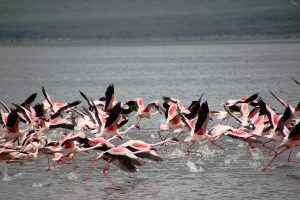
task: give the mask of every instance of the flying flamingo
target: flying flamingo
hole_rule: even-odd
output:
[[[184,116],[182,114],[181,116],[183,120],[189,128],[190,130],[190,136],[185,139],[184,142],[187,143],[191,142],[191,144],[187,149],[187,153],[190,154],[195,145],[195,142],[200,142],[211,138],[211,137],[208,133],[207,128],[210,117],[209,114],[209,110],[208,106],[207,101],[203,103],[202,104],[199,110],[199,115],[195,126],[191,121],[186,120]],[[200,152],[195,152],[198,153],[203,154]]]
[[[4,130],[2,131],[2,135],[0,139],[1,143],[5,143],[9,141],[17,139],[21,134],[19,127],[19,123],[20,121],[18,113],[16,110],[14,110],[8,114],[7,119],[7,121]]]
[[[95,135],[97,137],[102,137],[106,139],[109,139],[116,135],[122,135],[126,133],[130,130],[134,128],[136,129],[140,129],[140,127],[138,125],[134,124],[129,127],[125,130],[124,131],[120,131],[118,130],[120,121],[121,120],[123,108],[121,107],[121,103],[118,103],[110,110],[110,114],[106,121],[104,128],[100,133]]]
[[[109,85],[105,93],[105,98],[102,99],[105,99],[105,103],[104,110],[106,112],[110,112],[110,111],[117,103],[114,87],[114,85],[113,84]]]
[[[300,123],[298,123],[291,131],[288,136],[278,147],[278,149],[285,148],[279,152],[275,152],[275,154],[274,156],[267,165],[262,168],[263,171],[267,169],[276,158],[282,153],[289,149],[290,149],[289,157],[288,158],[288,162],[292,162],[291,161],[290,159],[293,148],[300,145]]]
[[[145,142],[140,140],[130,140],[118,146],[120,147],[124,147],[128,149],[133,152],[136,156],[143,158],[146,158],[153,161],[158,162],[162,161],[162,158],[155,153],[156,149],[153,147],[158,146],[165,144],[174,140],[174,141],[178,141],[177,139],[173,138],[169,138],[165,140],[157,143],[151,144]],[[141,153],[136,153],[136,152],[140,152]]]
[[[146,118],[148,119],[155,115],[159,113],[159,111],[153,112],[152,114],[151,109],[153,108],[157,110],[159,109],[159,104],[158,100],[153,101],[155,102],[149,103],[146,107],[144,104],[144,100],[141,98],[135,98],[135,99],[130,101],[130,103],[135,102],[135,103],[137,106],[137,115],[136,113],[137,119],[137,124],[139,124],[139,123],[142,118]],[[128,104],[129,104],[129,102],[125,103]]]
[[[136,166],[142,166],[144,163],[144,161],[129,150],[127,148],[123,147],[115,147],[103,152],[98,156],[97,156],[96,160],[102,159],[106,161],[106,164],[102,170],[102,171],[112,184],[115,184],[112,180],[108,175],[109,168],[111,163],[115,165],[122,170],[127,172],[132,173],[136,172]]]
[[[164,138],[167,138],[171,132],[172,131],[183,128],[185,125],[185,124],[182,120],[180,115],[177,112],[178,107],[177,104],[170,102],[164,102],[163,105],[162,109],[161,109],[165,116],[165,122],[160,124],[159,130],[158,133],[159,136],[162,141],[164,140],[160,133],[163,131],[169,131],[169,134]],[[181,133],[180,131],[179,134]]]

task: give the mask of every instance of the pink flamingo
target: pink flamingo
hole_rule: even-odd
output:
[[[162,161],[162,158],[155,153],[156,149],[153,147],[163,145],[169,142],[174,141],[179,141],[173,138],[169,138],[165,140],[157,143],[151,144],[145,142],[140,140],[130,140],[118,146],[120,147],[124,147],[128,149],[133,152],[136,156],[143,158],[146,158],[153,161],[158,162]],[[140,152],[138,153],[135,152]]]
[[[291,131],[287,137],[284,140],[278,147],[278,149],[285,148],[279,152],[275,152],[275,154],[274,156],[267,165],[262,168],[262,170],[266,170],[277,157],[282,153],[289,149],[290,149],[289,157],[288,158],[288,162],[292,162],[290,159],[293,148],[300,145],[300,123],[298,123]]]
[[[110,111],[110,114],[106,121],[104,128],[100,133],[95,135],[97,137],[102,137],[106,139],[109,139],[116,135],[123,135],[133,128],[137,129],[141,129],[140,128],[138,125],[134,124],[129,127],[125,130],[124,131],[120,131],[118,130],[120,121],[122,116],[121,113],[123,110],[122,106],[121,108],[121,103],[117,103]]]
[[[109,168],[111,163],[115,165],[120,169],[127,172],[132,173],[136,172],[136,166],[142,166],[144,163],[144,161],[129,150],[127,148],[123,147],[115,147],[103,152],[98,156],[97,156],[96,160],[102,159],[106,161],[106,164],[102,170],[102,171],[112,184],[114,184],[112,180],[108,175]]]
[[[155,108],[157,110],[159,109],[159,102],[157,100],[153,102],[148,104],[145,108],[144,103],[144,102],[142,98],[136,98],[135,100],[138,106],[137,114],[136,115],[138,120],[137,124],[139,124],[139,123],[142,118],[146,118],[148,119],[155,115],[159,113],[159,111],[153,112],[155,113],[151,113],[151,108]]]

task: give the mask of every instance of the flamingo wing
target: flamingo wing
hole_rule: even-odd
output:
[[[206,129],[209,117],[209,110],[207,102],[208,101],[204,102],[201,106],[199,111],[199,115],[195,126],[194,133],[196,133],[201,129],[205,130]]]
[[[82,102],[80,101],[75,101],[71,103],[67,103],[67,105],[63,106],[57,110],[54,114],[51,115],[51,119],[53,119],[61,115],[62,112],[68,109],[76,106],[80,104]]]
[[[34,93],[32,94],[22,103],[20,105],[28,110],[30,110],[30,108],[35,99],[36,99],[37,93]]]
[[[53,104],[54,102],[51,98],[46,91],[46,90],[43,86],[42,88],[42,92],[46,100],[50,106],[50,107],[53,111]]]
[[[7,112],[11,112],[11,111],[7,105],[2,101],[0,99],[0,104],[4,107]]]
[[[18,111],[23,115],[19,115],[19,117],[23,120],[27,121],[29,123],[33,122],[32,121],[32,119],[30,117],[30,112],[22,106],[21,105],[13,104],[17,109],[17,111]]]
[[[92,102],[94,101],[90,101],[85,94],[81,91],[79,91],[79,92],[83,98],[87,101],[88,104],[90,109],[94,107],[93,106],[91,102]]]
[[[118,123],[118,120],[119,122],[121,111],[122,113],[121,103],[116,104],[113,108],[112,108],[110,113],[105,124],[105,128],[107,128],[112,125]]]
[[[300,135],[300,123],[299,121],[297,125],[296,123],[296,125],[291,131],[288,137],[288,139],[295,138],[299,139],[298,135],[299,137]]]
[[[277,96],[271,91],[269,89],[270,94],[277,99],[280,103],[286,107],[290,106],[288,105],[290,104]]]
[[[110,85],[109,85],[105,93],[105,97],[106,101],[104,109],[106,112],[110,107],[114,106],[112,105],[114,98],[114,85],[112,84]]]

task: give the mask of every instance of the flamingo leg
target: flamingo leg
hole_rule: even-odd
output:
[[[269,158],[273,152],[274,153],[276,154],[276,151],[274,151],[270,150],[267,154],[267,158]]]
[[[262,171],[265,171],[271,164],[275,159],[276,158],[282,153],[288,149],[289,148],[287,148],[283,149],[281,152],[277,153],[276,151],[274,156],[268,164],[262,168]]]
[[[160,133],[161,131],[161,130],[157,132],[161,140],[162,142],[163,140],[163,139]]]
[[[192,150],[195,144],[194,140],[188,148],[187,147],[186,153],[187,151],[188,155],[191,150],[191,148]]]
[[[263,147],[273,152],[274,152],[276,151],[272,148],[268,146],[266,146],[266,143],[271,142],[269,141],[265,143],[262,143],[262,147]]]
[[[289,153],[288,160],[288,162],[292,162],[291,159],[292,148]]]
[[[140,127],[140,121],[141,119],[138,115],[137,117],[137,123]]]
[[[255,147],[258,145],[256,144],[261,144],[262,146],[263,147],[273,152],[274,152],[276,151],[272,148],[266,145],[268,143],[272,141],[273,140],[266,141],[268,142],[263,142],[259,140],[256,141],[259,142],[255,144],[257,145],[252,145],[252,147],[256,148]]]
[[[58,173],[56,169],[57,162],[58,161],[54,162],[53,166],[53,170],[56,176],[57,174],[58,176]]]
[[[108,160],[107,162],[103,169],[102,170],[102,171],[107,178],[111,183],[113,185],[115,185],[113,181],[109,175],[108,174],[109,169],[110,165],[110,163]]]
[[[223,150],[225,150],[225,148],[217,144],[216,141],[218,139],[214,139],[212,140],[211,141],[211,145],[214,145],[218,147]]]
[[[177,135],[176,139],[179,141],[179,137],[185,132],[181,132]]]
[[[194,151],[191,150],[194,148],[194,147],[196,143],[195,142],[194,140],[191,145],[188,147],[186,153],[187,151],[187,153],[186,157],[190,155],[192,154],[190,153],[201,154],[199,155],[203,156],[202,152]]]
[[[48,166],[49,167],[45,170],[46,172],[50,171],[51,168],[50,163],[50,158],[48,154],[47,153]]]
[[[223,150],[225,150],[225,148],[221,146],[216,143],[211,143],[211,144],[216,146]]]
[[[248,143],[248,147],[252,149],[256,148],[257,144],[257,143],[251,141],[251,138],[256,136],[251,136],[246,138],[246,142]]]
[[[288,161],[288,162],[295,163],[300,163],[299,161],[294,161],[291,159],[292,149],[291,149],[289,154]]]
[[[171,133],[171,131],[169,131],[169,133],[162,139],[165,140],[166,140]]]
[[[75,170],[80,167],[80,164],[77,159],[76,160],[74,156],[72,159],[75,165],[74,169],[72,170]]]
[[[263,146],[264,146],[268,143],[272,141],[273,140],[270,140],[268,141],[264,143],[263,142]]]
[[[251,149],[252,149],[247,141],[247,149],[248,155],[251,159],[252,157]]]
[[[91,164],[90,171],[89,169],[88,176],[85,177],[84,180],[87,180],[91,178],[91,174],[93,170],[93,166],[95,165],[96,159],[92,159]]]

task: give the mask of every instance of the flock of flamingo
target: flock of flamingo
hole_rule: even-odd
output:
[[[186,108],[180,100],[171,97],[163,96],[161,101],[156,100],[145,106],[143,98],[137,98],[123,102],[118,102],[116,96],[113,83],[106,90],[104,97],[93,100],[80,91],[82,98],[86,102],[85,106],[78,106],[83,102],[77,101],[69,103],[59,103],[52,99],[42,86],[42,92],[45,99],[43,102],[34,103],[37,93],[32,94],[21,104],[7,104],[1,101],[0,118],[0,163],[20,163],[37,159],[39,154],[45,154],[48,158],[48,171],[51,170],[51,162],[55,173],[57,164],[63,164],[69,160],[75,160],[75,156],[81,152],[95,151],[98,155],[92,159],[89,174],[85,179],[89,179],[95,162],[102,159],[107,162],[102,170],[106,177],[113,183],[107,172],[111,164],[128,173],[136,172],[137,168],[145,164],[145,158],[155,162],[163,161],[162,157],[158,154],[156,148],[171,142],[177,143],[182,142],[186,144],[186,157],[196,155],[202,155],[201,151],[194,150],[195,145],[206,140],[211,144],[226,151],[223,147],[216,143],[220,137],[229,137],[244,141],[250,150],[258,147],[265,148],[269,159],[262,167],[263,171],[267,169],[277,157],[285,151],[290,150],[288,161],[291,162],[291,154],[293,149],[300,144],[300,102],[294,107],[271,91],[270,92],[285,108],[283,113],[279,113],[264,101],[258,93],[236,99],[230,99],[223,103],[221,111],[210,111],[207,101],[202,102],[202,96],[193,102]],[[155,115],[163,115],[165,120],[160,125],[157,132],[157,138],[161,139],[153,145],[141,140],[129,140],[118,145],[113,141],[124,139],[124,135],[128,134],[131,129],[141,129],[140,120],[146,120]],[[237,121],[238,126],[234,127],[227,124],[230,117]],[[52,140],[51,134],[53,130],[58,130],[59,136],[57,140]],[[216,119],[221,121],[208,129],[210,121]],[[131,126],[127,125],[133,114],[137,119],[131,119]],[[300,85],[299,81],[292,79],[296,84]],[[169,134],[162,134],[165,130]]]

